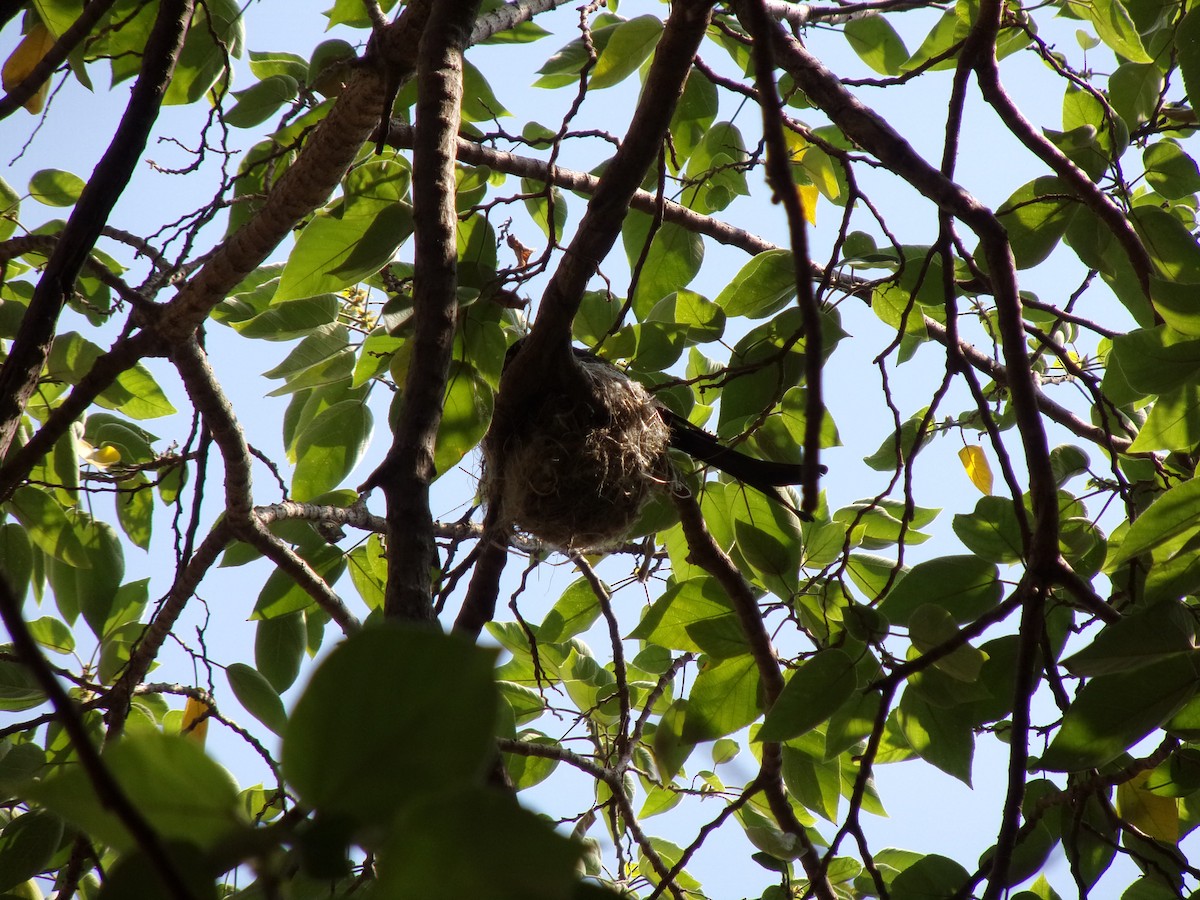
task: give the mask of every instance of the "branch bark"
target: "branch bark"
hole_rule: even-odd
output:
[[[368,483],[381,483],[387,500],[388,540],[388,575],[384,615],[405,620],[432,622],[431,573],[438,562],[428,490],[435,477],[434,450],[447,385],[457,316],[457,278],[455,153],[463,86],[462,56],[478,6],[478,0],[443,0],[434,7],[420,41],[417,69],[416,125],[413,158],[413,196],[415,233],[414,310],[415,333],[396,434],[387,458]]]
[[[163,0],[146,46],[143,66],[133,88],[128,105],[110,143],[84,189],[63,230],[38,283],[0,373],[0,459],[6,455],[50,351],[59,316],[115,204],[124,191],[144,150],[151,130],[156,121],[180,51],[193,8],[193,0]]]

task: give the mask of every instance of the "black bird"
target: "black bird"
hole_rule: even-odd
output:
[[[775,499],[784,499],[776,488],[803,483],[808,466],[803,463],[785,463],[759,459],[724,445],[715,435],[693,424],[661,403],[654,401],[655,410],[669,429],[671,447],[684,453],[698,462],[712,466],[728,474],[743,484],[756,489]],[[573,347],[572,352],[578,362],[604,365],[624,377],[628,377],[609,362],[586,350]],[[520,338],[507,349],[505,360],[505,368],[521,349],[526,339]],[[819,469],[822,474],[828,470],[823,464]]]

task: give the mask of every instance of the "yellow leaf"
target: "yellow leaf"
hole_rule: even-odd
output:
[[[810,225],[816,226],[816,206],[819,193],[818,188],[814,185],[797,185],[797,192],[799,196],[805,219]]]
[[[212,708],[205,701],[189,697],[186,703],[181,722],[180,732],[202,746],[205,742],[209,720],[208,714]]]
[[[5,62],[0,77],[0,82],[5,90],[10,92],[18,85],[24,81],[55,44],[55,38],[40,20],[32,27]],[[48,78],[25,103],[24,108],[32,114],[38,114],[42,109],[50,86]]]
[[[1176,798],[1158,796],[1145,788],[1151,772],[1140,772],[1129,781],[1118,785],[1116,797],[1116,809],[1121,819],[1149,837],[1173,845],[1179,841],[1179,812]]]
[[[992,491],[993,477],[988,461],[981,446],[964,446],[959,452],[959,457],[972,483],[985,495],[990,495]]]
[[[118,448],[110,444],[105,444],[98,448],[93,447],[85,441],[79,440],[79,454],[83,460],[101,469],[105,469],[121,461],[121,454]]]

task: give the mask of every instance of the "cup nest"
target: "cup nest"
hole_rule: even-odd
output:
[[[668,454],[670,432],[648,391],[611,365],[597,358],[577,359],[589,389],[586,396],[576,397],[549,392],[534,404],[522,429],[513,429],[502,447],[484,439],[482,494],[510,526],[527,533],[549,545],[568,550],[595,549],[613,545],[626,535],[654,490],[670,481]]]

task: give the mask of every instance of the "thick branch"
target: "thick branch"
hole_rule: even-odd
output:
[[[131,92],[130,101],[110,143],[79,198],[63,230],[39,282],[0,373],[0,459],[6,455],[47,358],[61,311],[73,291],[75,282],[115,204],[124,191],[144,150],[169,84],[193,8],[192,0],[163,0],[146,46],[142,69]]]
[[[193,897],[192,892],[172,862],[161,838],[133,803],[103,761],[92,740],[74,702],[59,683],[30,633],[21,613],[21,604],[6,579],[0,576],[0,616],[18,653],[54,707],[57,719],[70,739],[72,746],[102,805],[117,817],[143,851],[171,896],[180,900]]]
[[[754,38],[753,53],[755,77],[762,114],[764,139],[767,147],[766,174],[775,201],[782,204],[786,212],[796,280],[797,300],[802,315],[805,339],[805,385],[806,389],[804,450],[807,466],[803,486],[802,511],[812,516],[819,505],[820,449],[825,410],[822,392],[822,333],[820,312],[809,273],[811,269],[804,212],[791,172],[791,161],[783,129],[783,106],[775,82],[772,46],[769,34],[772,24],[765,0],[747,0],[740,5],[739,15]]]
[[[573,319],[588,283],[618,237],[632,198],[658,153],[697,50],[707,27],[712,4],[708,0],[674,3],[659,42],[642,91],[641,100],[618,150],[608,163],[575,234],[543,296],[541,306],[523,352],[514,361],[507,391],[502,391],[497,406],[503,405],[505,394],[527,396],[543,389],[545,373],[536,365],[528,365],[528,360],[547,363],[567,358]]]
[[[434,448],[449,374],[457,312],[455,141],[459,125],[462,90],[462,55],[479,0],[445,0],[435,5],[421,39],[417,64],[416,130],[413,157],[413,193],[415,236],[413,349],[394,443],[382,467],[371,479],[382,484],[387,499],[389,573],[386,592],[385,616],[413,621],[431,621],[434,617],[431,595],[431,574],[437,561],[428,489],[435,477]]]
[[[719,582],[731,601],[756,663],[765,694],[765,709],[770,710],[784,686],[784,679],[759,607],[745,578],[708,532],[698,502],[690,495],[675,495],[674,499],[689,550],[689,560],[706,571]],[[762,749],[762,764],[757,782],[766,795],[773,813],[782,829],[793,836],[801,848],[800,860],[810,881],[814,894],[822,900],[832,900],[835,895],[811,840],[792,810],[781,780],[782,756],[781,745],[776,742],[764,742]]]
[[[359,629],[359,622],[329,585],[293,550],[269,531],[254,513],[252,487],[251,454],[235,414],[197,340],[193,338],[182,345],[172,357],[192,404],[199,413],[221,453],[225,471],[225,521],[238,537],[255,547],[287,574],[320,605],[347,634]]]

